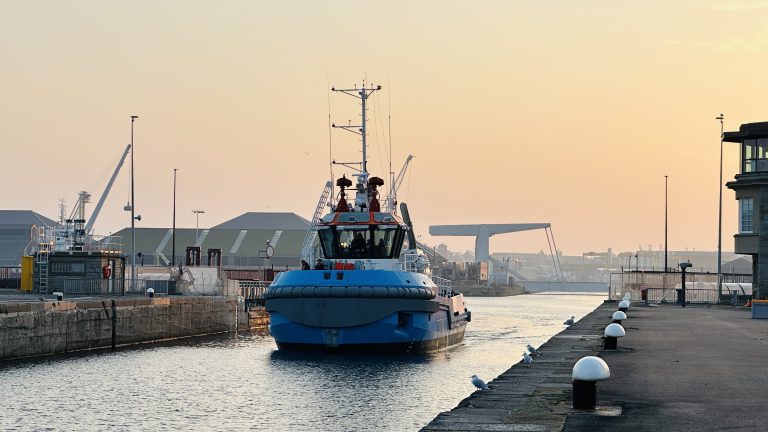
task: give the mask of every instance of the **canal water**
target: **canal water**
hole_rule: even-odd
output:
[[[473,373],[489,381],[519,361],[527,343],[538,346],[563,329],[563,321],[573,315],[579,318],[595,309],[605,296],[539,294],[498,298],[468,298],[467,303],[473,314],[463,343],[438,353],[419,356],[387,356],[294,355],[277,351],[272,338],[262,335],[230,335],[165,344],[123,348],[116,353],[101,351],[22,362],[0,363],[0,430],[236,430],[285,431],[412,431],[423,427],[439,413],[452,408],[474,391],[470,378]]]

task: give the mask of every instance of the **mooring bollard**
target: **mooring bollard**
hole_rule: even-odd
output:
[[[607,364],[601,358],[594,356],[588,356],[582,358],[574,365],[572,373],[573,397],[573,409],[580,409],[589,410],[596,408],[596,381],[605,380],[610,378],[610,371]]]
[[[604,345],[604,349],[609,350],[615,350],[617,347],[617,337],[625,337],[625,329],[619,324],[613,323],[608,325],[605,329],[604,334],[605,338]]]
[[[146,291],[148,297],[153,298],[154,296],[154,289],[152,288],[148,288]]]
[[[627,315],[623,312],[621,311],[617,311],[613,313],[612,317],[613,321],[612,322],[620,325],[623,320],[627,319]]]
[[[623,300],[618,304],[619,311],[626,312],[630,306],[628,301],[624,300]]]

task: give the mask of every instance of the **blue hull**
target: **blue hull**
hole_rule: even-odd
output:
[[[270,287],[265,296],[267,309],[270,314],[270,330],[280,350],[317,350],[383,352],[397,353],[435,351],[462,341],[467,323],[472,319],[461,294],[446,296],[437,295],[437,288],[428,276],[409,272],[377,270],[335,271],[294,271],[283,273]]]
[[[327,329],[303,325],[289,320],[279,313],[272,313],[270,317],[270,330],[280,350],[314,350],[392,353],[419,353],[439,350],[463,341],[467,318],[463,316],[452,325],[449,324],[447,311],[440,311],[436,313],[412,313],[413,322],[398,326],[398,313],[393,314],[375,322],[359,326]]]

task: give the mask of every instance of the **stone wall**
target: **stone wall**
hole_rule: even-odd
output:
[[[0,304],[0,360],[61,353],[87,349],[110,347],[112,343],[112,316],[111,299],[102,300]],[[164,297],[166,298],[116,299],[116,315],[115,338],[116,345],[121,345],[208,334],[227,332],[235,329],[236,321],[235,313],[236,299],[232,297]]]
[[[454,286],[454,290],[460,292],[467,297],[489,297],[510,296],[523,294],[524,292],[523,288],[518,286]]]

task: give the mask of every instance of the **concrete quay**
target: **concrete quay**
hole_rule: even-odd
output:
[[[233,331],[236,326],[237,301],[234,297],[198,296],[163,297],[101,297],[71,298],[60,301],[7,293],[0,296],[0,360],[4,360],[63,353],[81,350],[100,348]]]
[[[605,303],[570,327],[556,335],[540,348],[542,355],[531,365],[519,363],[489,383],[490,389],[475,392],[450,411],[440,414],[421,430],[428,431],[611,431],[615,430],[654,431],[766,430],[768,414],[763,408],[768,400],[768,369],[765,364],[768,354],[768,320],[752,320],[749,309],[714,306],[645,306],[633,302],[625,322],[626,336],[619,339],[617,351],[602,351],[603,331],[617,307],[616,303]],[[611,370],[611,379],[597,383],[598,409],[582,411],[572,409],[571,372],[576,361],[587,355],[596,355],[604,359]]]

